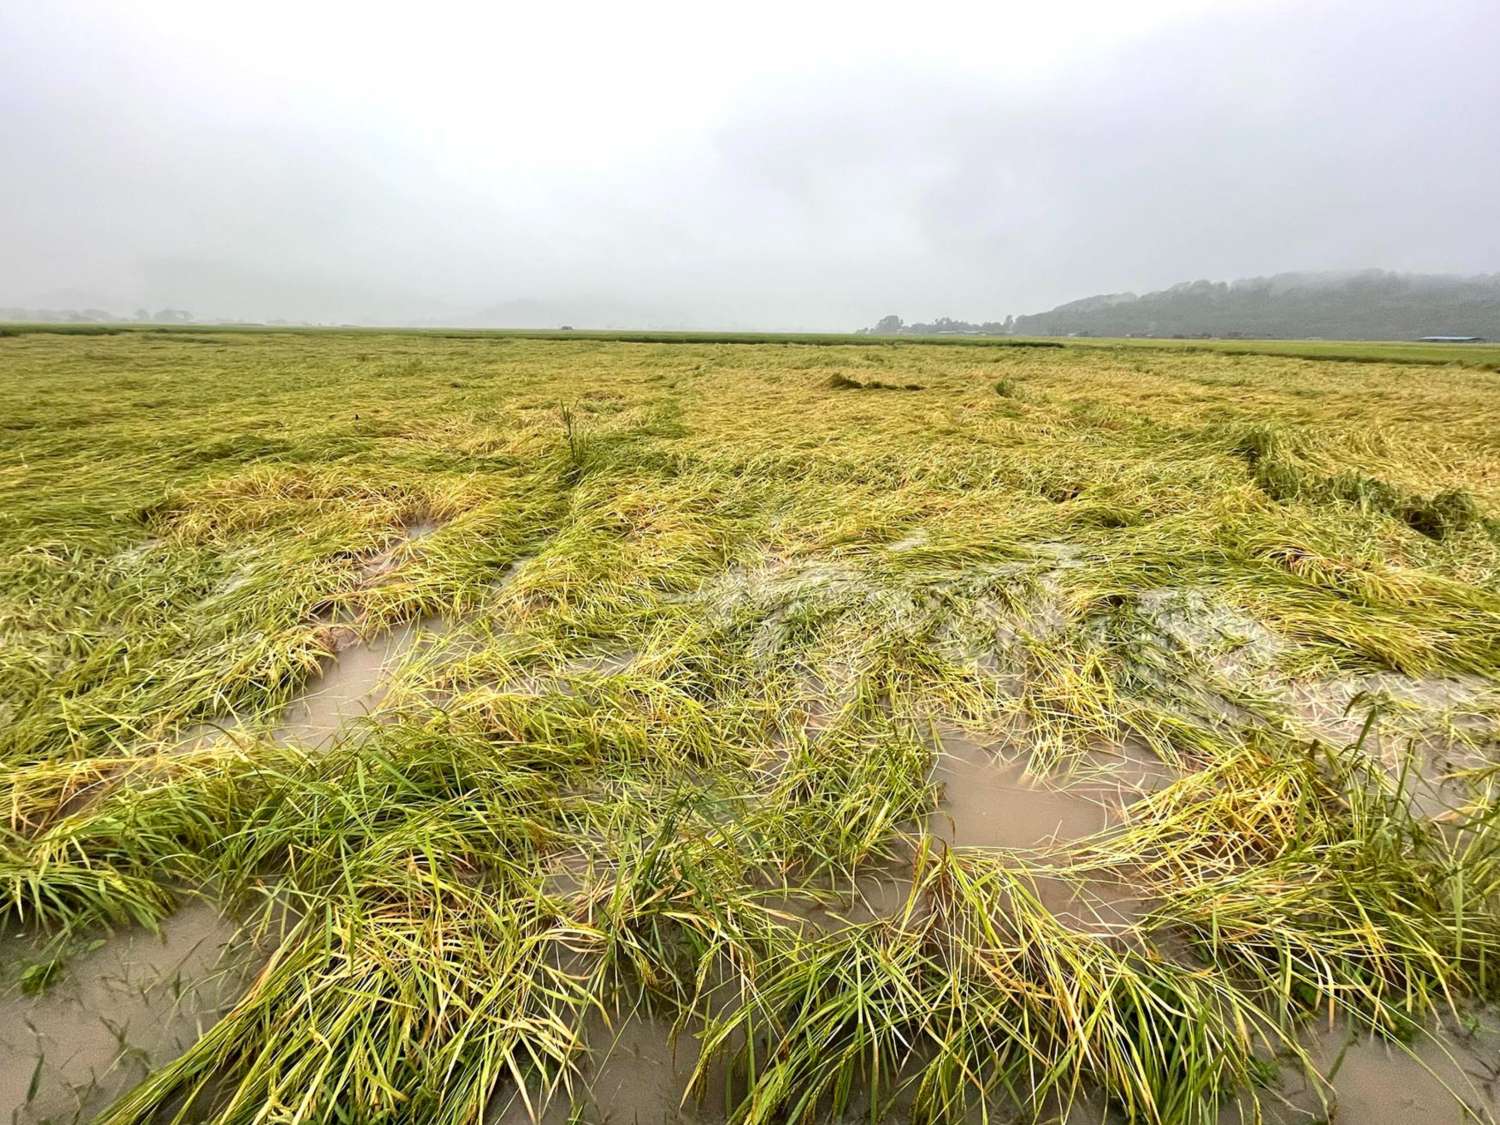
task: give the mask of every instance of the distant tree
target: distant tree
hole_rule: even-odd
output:
[[[1058,306],[1050,311],[1016,318],[1014,332],[1026,335],[1061,335],[1257,338],[1408,339],[1441,334],[1500,336],[1500,275],[1466,277],[1361,271],[1352,273],[1296,273],[1240,280],[1229,284],[1204,281],[1187,282],[1156,292],[1103,294]]]
[[[931,322],[906,323],[899,316],[887,315],[871,328],[858,329],[858,334],[893,335],[946,335],[995,336],[1007,334],[1011,331],[1012,318],[1007,317],[1005,321],[988,321],[973,323],[945,316],[939,317]]]

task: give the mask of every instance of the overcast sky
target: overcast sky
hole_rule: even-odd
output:
[[[18,0],[0,6],[0,306],[186,307],[201,317],[330,321],[850,329],[881,317],[995,319],[1095,293],[1296,270],[1371,267],[1465,274],[1500,270],[1500,11],[1498,0],[1036,0],[1023,4],[658,4],[381,3]]]

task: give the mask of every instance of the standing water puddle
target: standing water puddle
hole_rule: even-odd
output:
[[[1500,696],[1485,682],[1473,677],[1422,678],[1388,674],[1347,677],[1291,685],[1285,698],[1292,718],[1308,734],[1337,748],[1360,744],[1365,753],[1403,787],[1403,796],[1418,817],[1432,819],[1447,817],[1480,797],[1456,773],[1489,765],[1492,759],[1484,749],[1500,731]],[[1366,732],[1365,723],[1373,714],[1373,721]]]
[[[284,712],[274,738],[281,744],[297,744],[312,749],[325,749],[332,745],[349,724],[378,710],[388,694],[388,672],[406,656],[420,638],[446,632],[446,624],[438,617],[403,623],[378,638],[341,645],[337,653]],[[432,519],[419,519],[407,525],[402,539],[364,564],[363,574],[367,583],[383,578],[400,567],[409,544],[437,531],[443,525]],[[337,636],[352,637],[349,626],[335,622]]]
[[[372,557],[362,564],[362,575],[366,581],[382,578],[396,570],[401,563],[410,543],[423,538],[440,529],[444,525],[434,520],[422,519],[404,527],[404,537],[391,546]]]
[[[953,847],[977,847],[1013,850],[1045,848],[1089,835],[1107,826],[1110,810],[1094,795],[1077,791],[1044,788],[1027,779],[1024,762],[1005,761],[965,738],[944,737],[935,772],[943,787],[943,799],[929,821],[929,833]]]
[[[448,635],[450,624],[442,618],[434,617],[401,625],[369,641],[355,640],[324,661],[321,670],[284,709],[272,735],[277,743],[321,750],[329,748],[357,721],[380,710],[388,696],[393,672],[422,643]],[[237,739],[248,733],[240,720],[235,717],[192,725],[182,732],[171,747],[174,754],[203,750],[226,739]]]
[[[334,743],[349,724],[379,710],[388,695],[390,673],[422,638],[438,636],[446,629],[441,619],[432,618],[404,624],[373,640],[355,644],[342,650],[285,710],[275,736],[281,744],[297,744],[312,749],[325,749]]]
[[[1170,770],[1148,755],[1124,750],[1112,760],[1108,779],[1053,788],[1028,775],[1024,759],[1006,759],[960,735],[943,736],[934,775],[944,788],[939,807],[929,818],[928,833],[952,847],[1019,852],[1063,850],[1072,843],[1102,830],[1122,819],[1128,795],[1151,790],[1171,780]],[[1112,934],[1126,929],[1145,904],[1141,896],[1125,883],[1096,879],[1081,882],[1047,874],[1035,874],[1031,882],[1038,899],[1058,919],[1075,928]]]
[[[92,951],[73,956],[53,985],[37,997],[22,994],[14,977],[26,960],[23,938],[5,937],[5,989],[0,998],[0,1120],[26,1125],[47,1121],[90,1121],[112,1101],[187,1048],[233,1004],[248,977],[250,957],[229,953],[237,928],[206,903],[188,904],[162,923],[159,936],[137,928],[117,934]]]
[[[1068,927],[1102,937],[1126,936],[1131,922],[1150,904],[1147,898],[1126,882],[1098,878],[1082,879],[1047,873],[1049,863],[1066,867],[1068,846],[1121,821],[1131,800],[1175,781],[1177,773],[1140,747],[1126,747],[1104,755],[1086,781],[1054,788],[1028,775],[1024,760],[1002,757],[968,738],[950,732],[943,735],[933,778],[942,785],[942,799],[926,821],[926,834],[952,848],[994,852],[1001,863],[1027,872],[1029,885],[1042,906]],[[816,887],[821,896],[793,893],[772,900],[774,907],[789,924],[827,932],[880,919],[894,920],[908,907],[913,887],[910,855],[906,860],[865,866],[850,885]],[[921,901],[909,904],[920,913]]]

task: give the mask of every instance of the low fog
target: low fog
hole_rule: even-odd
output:
[[[0,10],[0,306],[189,310],[199,319],[520,326],[854,329],[887,313],[992,320],[1096,293],[1304,270],[1379,268],[1468,274],[1500,270],[1500,8],[1493,0],[1083,3],[976,5],[541,6],[521,14],[508,5],[64,3]]]

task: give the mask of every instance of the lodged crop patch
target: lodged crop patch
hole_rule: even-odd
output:
[[[670,342],[203,331],[0,338],[0,908],[6,944],[0,1106],[16,1120],[360,1122],[998,1120],[1207,1122],[1357,1114],[1362,1121],[1491,1114],[1500,918],[1500,462],[1497,375],[1481,370],[1163,349]]]

